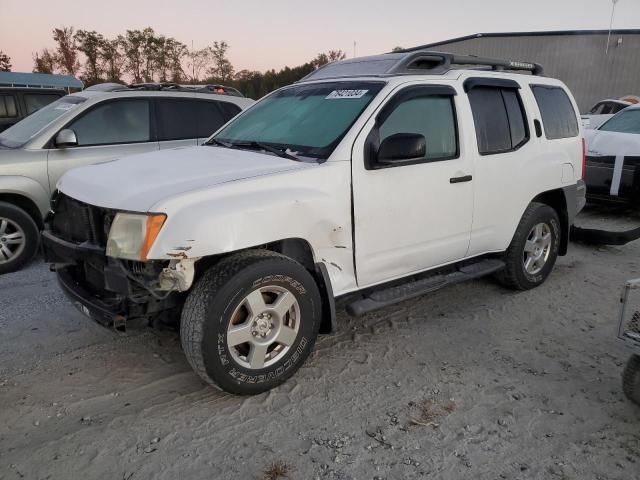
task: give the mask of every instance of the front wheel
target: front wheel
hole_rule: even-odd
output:
[[[181,319],[181,340],[186,357],[194,370],[206,381],[232,393],[241,394],[257,394],[277,386],[294,374],[311,352],[319,330],[321,317],[320,295],[313,277],[301,264],[287,257],[270,251],[250,250],[225,258],[206,272],[192,290],[185,303]]]
[[[29,214],[20,208],[5,202],[0,202],[0,274],[17,271],[33,257],[36,253],[39,241],[39,232],[36,224]]]
[[[553,268],[557,259],[561,236],[560,222],[557,212],[548,205],[535,202],[532,202],[525,211],[510,245],[504,256],[506,268],[498,274],[498,279],[506,286],[521,290],[527,290],[538,286],[544,282]]]

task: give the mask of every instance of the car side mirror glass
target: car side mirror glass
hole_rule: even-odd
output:
[[[74,131],[70,129],[63,129],[56,135],[55,140],[55,145],[58,147],[70,147],[78,145],[77,137]]]
[[[418,160],[425,157],[426,153],[426,140],[424,136],[420,134],[408,133],[397,133],[384,139],[379,148],[377,158],[378,163],[382,165],[392,165],[413,160]]]

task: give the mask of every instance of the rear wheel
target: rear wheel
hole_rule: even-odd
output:
[[[37,250],[39,239],[39,232],[36,224],[29,214],[20,208],[5,202],[0,202],[0,274],[12,272],[18,270],[33,257]]]
[[[548,205],[532,202],[525,211],[510,245],[504,256],[506,268],[498,274],[498,279],[505,285],[516,289],[525,290],[537,287],[545,281],[553,268],[557,259],[561,237],[560,222],[557,212]]]
[[[312,350],[320,326],[321,316],[320,294],[313,278],[303,266],[288,257],[269,251],[252,250],[230,256],[208,270],[194,287],[186,301],[181,318],[181,340],[187,359],[196,372],[206,381],[232,393],[243,394],[256,394],[270,389],[285,381],[300,367]]]

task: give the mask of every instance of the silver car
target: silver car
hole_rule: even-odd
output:
[[[50,198],[61,175],[71,168],[120,158],[125,156],[164,149],[198,145],[234,116],[255,101],[238,95],[232,88],[226,94],[221,86],[193,88],[150,84],[131,88],[119,85],[111,87],[100,86],[63,97],[38,111],[0,134],[0,274],[17,270],[33,257],[38,247],[39,233],[49,206]]]

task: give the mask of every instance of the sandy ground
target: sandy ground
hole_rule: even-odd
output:
[[[51,273],[36,260],[26,271],[0,277],[0,479],[261,479],[272,462],[284,462],[292,479],[640,479],[640,408],[628,402],[621,393],[620,374],[630,352],[615,337],[619,290],[626,279],[640,276],[640,241],[623,247],[572,246],[569,256],[560,259],[549,281],[534,291],[514,294],[486,279],[453,287],[354,320],[341,312],[339,333],[321,338],[312,356],[294,378],[273,391],[252,398],[226,395],[204,385],[188,367],[175,333],[149,331],[122,337],[86,320],[64,300]],[[602,210],[590,210],[580,222],[591,226],[608,222],[622,228],[624,216],[607,217]]]

